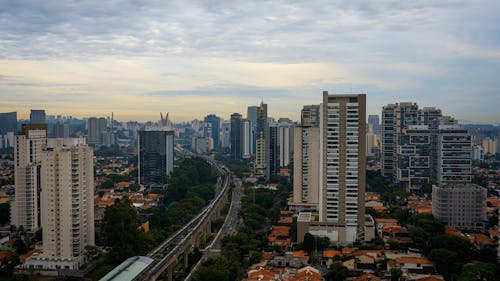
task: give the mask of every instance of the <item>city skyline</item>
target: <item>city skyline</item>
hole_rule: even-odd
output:
[[[30,109],[45,108],[48,115],[59,114],[79,117],[106,116],[115,111],[118,120],[156,120],[159,111],[171,111],[175,122],[187,121],[213,113],[228,119],[233,112],[245,113],[248,105],[257,105],[262,98],[269,106],[269,116],[297,119],[302,105],[319,103],[318,93],[326,89],[334,94],[367,93],[367,114],[380,114],[383,105],[403,101],[412,101],[424,106],[436,105],[446,113],[459,119],[480,123],[500,123],[497,111],[499,82],[495,74],[500,65],[499,26],[495,11],[495,1],[466,2],[462,1],[402,3],[398,2],[368,3],[325,3],[318,1],[302,3],[284,1],[271,3],[223,2],[207,3],[200,1],[134,4],[131,0],[113,4],[89,1],[63,4],[54,2],[30,3],[7,1],[0,26],[0,112],[17,111],[20,119],[27,118]]]

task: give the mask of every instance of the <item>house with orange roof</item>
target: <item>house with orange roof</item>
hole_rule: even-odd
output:
[[[493,240],[494,241],[498,241],[500,237],[500,234],[498,230],[492,228],[488,230],[489,238]]]
[[[477,234],[473,234],[473,242],[476,246],[478,249],[487,248],[491,248],[496,246],[496,244],[495,242],[485,235],[480,233],[475,233]]]
[[[383,235],[384,239],[409,238],[409,232],[405,227],[397,225],[387,225],[382,228],[382,237]]]
[[[293,222],[293,218],[289,217],[283,217],[278,220],[278,224],[283,225],[291,225]]]
[[[123,181],[121,182],[115,183],[114,186],[116,189],[124,189],[131,185],[133,183],[129,182]]]
[[[397,267],[403,270],[404,273],[419,274],[436,274],[436,272],[433,263],[429,260],[427,258],[423,257],[403,256],[405,257],[399,257],[395,259],[395,263],[387,263],[387,269],[389,272],[392,267]]]
[[[462,233],[455,228],[451,226],[446,226],[445,229],[445,234],[451,235],[463,238],[465,236]]]
[[[289,277],[287,280],[285,278],[284,281],[320,281],[322,280],[322,276],[319,270],[316,269],[310,266],[307,266],[297,270],[294,276]]]
[[[275,245],[280,246],[282,250],[287,251],[290,246],[292,241],[289,235],[290,227],[288,226],[275,226],[277,225],[273,226],[271,232],[268,237],[268,241],[273,245]]]
[[[443,276],[437,275],[429,275],[425,277],[421,277],[417,279],[414,280],[416,281],[443,281],[445,280],[441,277]]]
[[[355,278],[353,281],[381,281],[381,278],[373,274],[369,273],[366,273],[362,275]]]

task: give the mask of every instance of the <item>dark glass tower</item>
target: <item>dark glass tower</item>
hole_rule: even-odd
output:
[[[243,155],[242,152],[242,141],[243,129],[242,131],[243,126],[242,115],[238,113],[233,113],[231,116],[231,130],[230,134],[231,146],[231,155],[232,159],[237,160],[241,160]]]
[[[167,176],[173,171],[174,159],[174,131],[158,130],[145,130],[143,131],[139,131],[138,142],[138,154],[139,168],[138,173],[139,183],[149,188],[162,188],[166,187],[167,181]]]
[[[213,114],[212,114],[205,116],[204,122],[206,123],[210,123],[211,125],[211,136],[213,140],[214,145],[214,149],[216,149],[220,147],[220,118]]]

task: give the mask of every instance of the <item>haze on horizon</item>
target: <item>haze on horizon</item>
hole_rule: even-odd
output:
[[[246,113],[247,105],[257,105],[263,99],[268,104],[271,116],[298,119],[300,108],[306,104],[319,104],[323,89],[333,93],[367,93],[368,114],[380,114],[381,107],[388,103],[415,101],[421,106],[435,106],[441,108],[444,114],[475,122],[498,123],[500,103],[500,21],[497,1],[429,1],[315,1],[141,1],[127,0],[104,2],[95,0],[77,1],[38,1],[0,0],[0,112],[17,111],[20,118],[27,118],[30,109],[46,109],[47,114],[71,115],[76,117],[109,116],[113,110],[118,120],[158,120],[160,111],[171,112],[173,122],[187,121],[213,113],[227,119],[232,112]]]

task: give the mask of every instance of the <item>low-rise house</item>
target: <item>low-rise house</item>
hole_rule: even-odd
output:
[[[402,269],[403,273],[424,274],[435,274],[436,272],[433,263],[425,257],[414,257],[409,256],[405,257],[399,257],[395,259],[394,263],[388,263],[387,268],[388,273],[392,267],[396,267]]]

